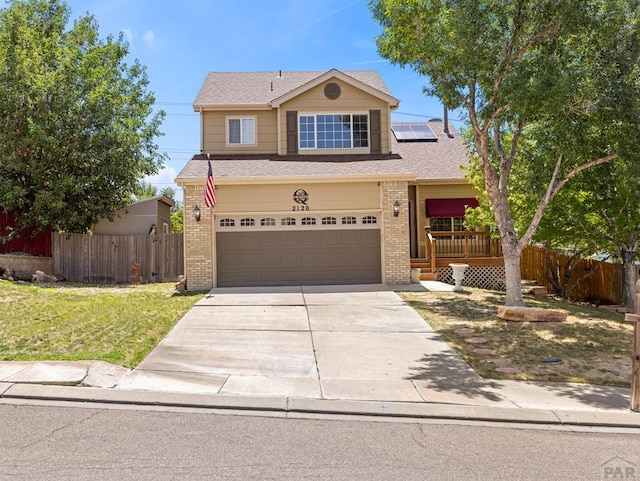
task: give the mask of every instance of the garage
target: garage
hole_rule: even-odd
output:
[[[240,231],[219,231],[216,236],[217,284],[221,287],[255,286],[315,285],[381,283],[381,238],[379,229],[352,228],[341,230],[337,229]]]

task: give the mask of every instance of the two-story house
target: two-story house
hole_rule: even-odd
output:
[[[465,207],[476,205],[475,192],[464,177],[463,164],[467,163],[467,151],[456,131],[440,120],[418,123],[391,123],[391,113],[399,104],[376,71],[321,72],[210,72],[195,100],[194,109],[201,114],[201,151],[188,162],[176,179],[184,194],[185,271],[189,290],[231,286],[305,285],[378,283],[401,284],[410,283],[411,258],[425,257],[425,225],[443,231],[460,230]],[[215,180],[216,206],[205,208],[204,190],[210,162]]]

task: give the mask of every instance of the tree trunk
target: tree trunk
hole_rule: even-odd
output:
[[[518,244],[514,242],[503,243],[503,253],[505,272],[506,295],[505,306],[524,306],[524,300],[522,295],[521,280],[521,260],[522,250],[518,248]]]
[[[500,183],[491,167],[491,165],[488,161],[484,164],[485,172],[485,186],[492,208],[501,239],[505,272],[506,297],[505,302],[505,306],[524,306],[524,300],[522,295],[521,282],[521,258],[523,247],[517,238],[514,224],[508,204],[506,194],[500,187]]]
[[[636,249],[626,246],[621,249],[621,254],[623,265],[623,294],[624,304],[626,307],[635,308],[635,294],[636,272],[635,260],[636,256]]]

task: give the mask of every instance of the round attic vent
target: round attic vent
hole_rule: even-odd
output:
[[[332,83],[327,84],[324,89],[324,93],[327,98],[331,100],[335,100],[336,99],[340,96],[341,92],[340,86],[336,83]]]

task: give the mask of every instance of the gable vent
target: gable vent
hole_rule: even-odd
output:
[[[340,86],[336,83],[331,82],[327,84],[324,89],[324,93],[327,99],[334,100],[340,97],[341,91]]]

